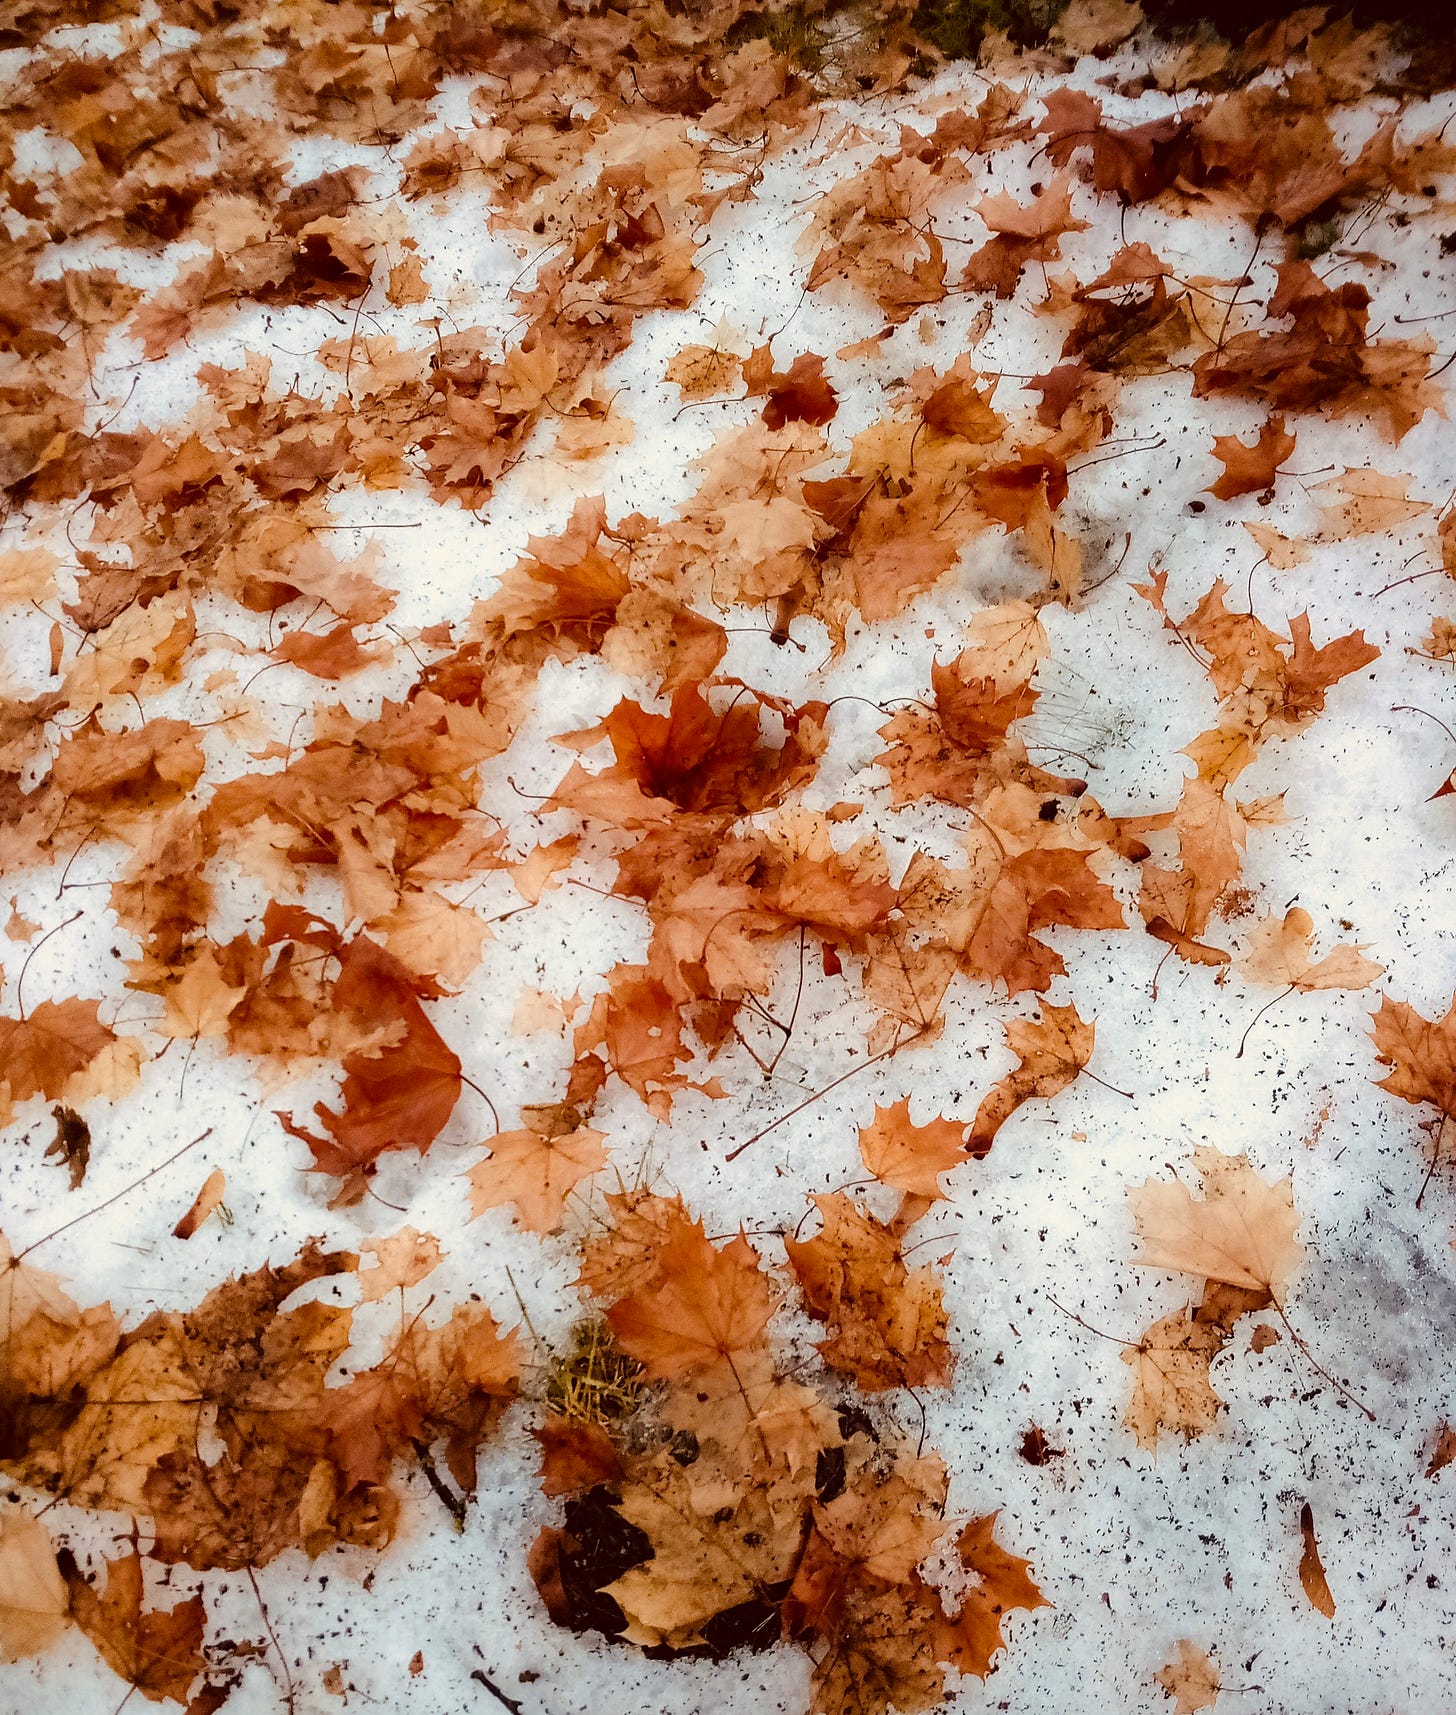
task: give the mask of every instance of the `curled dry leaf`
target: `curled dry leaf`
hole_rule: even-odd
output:
[[[1298,1570],[1301,1584],[1312,1606],[1328,1618],[1334,1617],[1336,1605],[1328,1583],[1318,1548],[1311,1505],[1307,1501],[1302,1504],[1300,1518],[1302,1549]]]
[[[1246,1155],[1232,1156],[1203,1145],[1194,1151],[1194,1167],[1203,1178],[1203,1197],[1197,1199],[1179,1182],[1149,1180],[1130,1194],[1142,1252],[1133,1260],[1141,1266],[1181,1271],[1281,1301],[1289,1278],[1304,1252],[1295,1235],[1299,1222],[1289,1177],[1271,1185],[1256,1173]]]
[[[182,1240],[190,1239],[215,1210],[221,1205],[226,1191],[226,1179],[222,1168],[212,1168],[190,1207],[178,1221],[173,1230],[173,1236]]]
[[[1005,1025],[1008,1043],[1022,1064],[999,1081],[980,1103],[966,1146],[969,1153],[980,1158],[988,1152],[1002,1124],[1025,1102],[1033,1098],[1050,1098],[1071,1083],[1090,1060],[1095,1040],[1095,1025],[1081,1021],[1074,1004],[1061,1007],[1043,1002],[1040,1016],[1036,1021],[1016,1020]]]
[[[563,1221],[565,1201],[580,1181],[599,1170],[606,1163],[605,1133],[581,1127],[553,1137],[528,1128],[502,1133],[489,1140],[490,1156],[470,1170],[472,1218],[509,1202],[515,1209],[518,1223],[527,1230],[543,1234],[556,1231]]]
[[[1313,919],[1307,911],[1297,906],[1290,909],[1282,920],[1272,917],[1260,921],[1249,932],[1249,951],[1236,963],[1245,976],[1283,988],[1295,988],[1303,991],[1364,988],[1384,973],[1384,968],[1363,956],[1363,944],[1342,944],[1316,963],[1313,958]]]
[[[602,1427],[594,1423],[565,1417],[549,1416],[531,1432],[541,1447],[541,1489],[548,1498],[583,1492],[603,1483],[610,1483],[622,1476],[622,1464],[610,1437]]]
[[[89,1166],[92,1139],[88,1124],[74,1109],[57,1103],[51,1111],[56,1127],[56,1135],[45,1151],[46,1159],[56,1159],[66,1166],[71,1190],[76,1190],[83,1183]]]

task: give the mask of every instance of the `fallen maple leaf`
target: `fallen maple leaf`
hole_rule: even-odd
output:
[[[531,1432],[542,1449],[541,1491],[549,1498],[578,1493],[621,1478],[623,1469],[620,1458],[607,1432],[598,1424],[564,1417],[548,1416]]]
[[[1038,1020],[1013,1020],[1005,1026],[1008,1044],[1022,1061],[1016,1071],[1006,1074],[981,1101],[965,1146],[968,1153],[980,1159],[989,1151],[1002,1124],[1020,1105],[1032,1098],[1050,1098],[1071,1083],[1090,1060],[1095,1040],[1095,1025],[1081,1021],[1074,1005],[1059,1007],[1043,1001]]]
[[[1456,998],[1440,1021],[1427,1020],[1410,1005],[1384,997],[1373,1019],[1373,1037],[1379,1062],[1393,1068],[1387,1077],[1377,1081],[1380,1087],[1412,1103],[1428,1102],[1442,1114],[1442,1123],[1456,1116]]]
[[[10,1662],[44,1651],[64,1629],[70,1604],[67,1590],[58,1566],[56,1552],[43,1525],[23,1506],[7,1506],[0,1516],[0,1660]]]
[[[364,1032],[390,1032],[385,1046],[345,1055],[341,1111],[318,1102],[314,1109],[329,1135],[321,1139],[282,1115],[285,1128],[311,1146],[317,1170],[338,1175],[345,1182],[339,1196],[357,1201],[380,1153],[414,1146],[422,1155],[450,1117],[462,1087],[461,1064],[426,1017],[419,1000],[420,984],[388,953],[361,934],[344,943],[331,928],[322,938],[340,960],[340,973],[333,992],[333,1004]]]
[[[720,1249],[711,1245],[700,1224],[670,1210],[667,1215],[663,1239],[656,1252],[654,1280],[611,1306],[607,1315],[618,1342],[627,1353],[642,1363],[650,1377],[676,1377],[757,1345],[775,1308],[770,1285],[761,1269],[758,1254],[741,1233]]]
[[[1313,919],[1302,907],[1292,907],[1282,920],[1270,917],[1254,925],[1249,932],[1249,950],[1238,963],[1239,970],[1252,979],[1302,991],[1364,988],[1384,973],[1384,968],[1363,957],[1361,945],[1341,945],[1316,963],[1312,956]]]
[[[99,1597],[67,1553],[61,1562],[75,1622],[88,1635],[105,1661],[119,1676],[149,1700],[187,1703],[190,1686],[204,1667],[201,1648],[206,1615],[202,1598],[196,1595],[166,1610],[143,1608],[143,1559],[135,1552],[106,1564],[106,1584]]]
[[[991,1670],[994,1653],[1005,1646],[1000,1619],[1012,1609],[1032,1610],[1050,1605],[1030,1576],[1030,1560],[1009,1553],[992,1535],[999,1513],[992,1513],[968,1522],[959,1533],[956,1548],[962,1567],[977,1579],[941,1633],[940,1656],[962,1671],[984,1679]]]
[[[866,1168],[880,1181],[914,1196],[934,1200],[944,1197],[940,1176],[964,1160],[964,1123],[939,1119],[917,1126],[909,1118],[910,1098],[886,1107],[877,1107],[871,1124],[859,1131],[859,1148]]]
[[[391,1237],[363,1241],[359,1248],[375,1257],[375,1266],[358,1270],[357,1274],[362,1302],[376,1301],[396,1290],[405,1290],[417,1284],[437,1267],[444,1254],[439,1241],[433,1234],[419,1232],[407,1225]]]
[[[214,948],[204,945],[187,963],[178,980],[168,985],[164,992],[164,1015],[158,1027],[161,1033],[169,1038],[195,1041],[226,1036],[229,1017],[248,993],[246,985],[229,985],[223,974]]]
[[[1271,490],[1279,467],[1293,454],[1297,436],[1287,432],[1283,415],[1276,415],[1266,419],[1252,448],[1235,436],[1215,436],[1212,453],[1225,467],[1223,473],[1207,490],[1220,499],[1230,499],[1243,494]]]
[[[803,1291],[809,1315],[830,1325],[832,1337],[819,1345],[826,1362],[851,1374],[859,1386],[870,1392],[900,1387],[948,1386],[955,1358],[947,1339],[948,1323],[938,1280],[931,1268],[907,1269],[896,1229],[856,1205],[845,1193],[812,1197],[824,1221],[823,1231],[806,1241],[786,1237],[785,1250]]]
[[[1280,1304],[1289,1277],[1304,1253],[1295,1235],[1299,1222],[1289,1177],[1272,1185],[1259,1176],[1245,1155],[1230,1156],[1206,1145],[1194,1150],[1194,1166],[1203,1179],[1203,1197],[1197,1200],[1181,1183],[1150,1180],[1130,1194],[1142,1252],[1134,1259],[1137,1265],[1181,1271],[1269,1297],[1269,1301]]]
[[[554,1233],[562,1223],[566,1199],[582,1179],[596,1172],[606,1163],[605,1133],[582,1127],[554,1137],[529,1128],[498,1134],[489,1140],[490,1156],[470,1170],[472,1218],[477,1218],[487,1210],[508,1203],[515,1207],[518,1224],[530,1232]]]
[[[1425,1476],[1431,1480],[1456,1459],[1456,1429],[1443,1420],[1437,1430],[1432,1451],[1426,1466]]]
[[[58,1002],[42,1001],[23,1019],[0,1018],[0,1060],[13,1102],[20,1102],[40,1093],[53,1102],[60,1099],[69,1079],[87,1068],[103,1049],[118,1039],[113,1031],[98,1020],[99,1001],[71,998]]]
[[[1347,467],[1342,474],[1317,485],[1320,490],[1333,490],[1344,499],[1321,510],[1320,538],[1334,541],[1392,530],[1432,509],[1430,503],[1409,497],[1410,477],[1388,475],[1372,469]]]
[[[1168,1696],[1174,1698],[1174,1715],[1194,1715],[1197,1711],[1214,1706],[1222,1684],[1218,1669],[1209,1654],[1185,1638],[1177,1641],[1175,1658],[1153,1675]]]
[[[1160,1434],[1173,1432],[1191,1440],[1212,1426],[1224,1402],[1212,1389],[1209,1366],[1225,1345],[1225,1333],[1213,1324],[1195,1319],[1186,1308],[1154,1322],[1137,1345],[1123,1348],[1122,1361],[1133,1366],[1134,1388],[1123,1422],[1134,1433],[1139,1445],[1156,1453]]]

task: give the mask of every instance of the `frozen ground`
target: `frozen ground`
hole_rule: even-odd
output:
[[[1001,1512],[1000,1536],[1030,1560],[1052,1607],[1008,1621],[1009,1650],[986,1685],[965,1681],[958,1703],[1044,1715],[1170,1708],[1152,1676],[1184,1636],[1217,1655],[1227,1710],[1382,1714],[1456,1707],[1456,1490],[1423,1474],[1438,1424],[1456,1414],[1447,1350],[1456,1320],[1453,1190],[1439,1177],[1416,1206],[1425,1171],[1416,1111],[1378,1091],[1368,1020],[1376,993],[1291,995],[1241,1037],[1270,991],[1173,961],[1147,936],[1051,931],[1070,968],[1051,993],[1097,1022],[1095,1082],[1022,1110],[926,1225],[943,1254],[958,1367],[954,1388],[924,1395],[928,1442],[948,1459],[954,1509]],[[1444,578],[1395,583],[1430,557],[1431,520],[1313,550],[1289,572],[1260,565],[1245,520],[1311,535],[1325,477],[1348,464],[1412,476],[1412,492],[1439,509],[1456,487],[1456,439],[1434,414],[1393,447],[1365,420],[1298,415],[1298,451],[1273,503],[1210,501],[1211,437],[1258,427],[1253,405],[1191,399],[1186,375],[1126,382],[1111,446],[1074,473],[1069,507],[1097,587],[1075,611],[1044,610],[1053,645],[1028,738],[1081,774],[1108,811],[1140,815],[1172,806],[1187,766],[1179,749],[1213,720],[1207,680],[1130,587],[1155,560],[1169,571],[1169,611],[1183,613],[1219,575],[1276,629],[1307,608],[1317,641],[1363,626],[1381,659],[1336,688],[1316,725],[1265,749],[1238,794],[1286,794],[1287,821],[1251,831],[1242,879],[1260,916],[1302,903],[1323,939],[1366,942],[1391,994],[1439,1017],[1456,987],[1456,809],[1432,794],[1456,758],[1441,725],[1399,705],[1450,715],[1449,668],[1411,655],[1448,602]],[[60,1202],[42,1103],[23,1109],[2,1152],[4,1229],[17,1249],[122,1190],[206,1126],[206,1144],[46,1245],[35,1259],[132,1318],[177,1305],[317,1232],[344,1246],[405,1223],[439,1234],[448,1256],[426,1287],[446,1303],[472,1292],[549,1342],[574,1315],[572,1231],[540,1242],[495,1209],[471,1225],[462,1175],[493,1126],[470,1092],[427,1158],[386,1157],[374,1202],[333,1210],[250,1065],[203,1042],[150,1060],[135,1095],[90,1114],[98,1145],[83,1192]],[[754,345],[777,330],[776,354],[821,353],[842,399],[834,445],[882,414],[885,381],[957,357],[982,299],[953,299],[901,327],[874,358],[833,356],[882,324],[865,299],[803,289],[809,200],[917,120],[982,92],[979,74],[960,68],[905,97],[833,109],[864,141],[830,146],[805,138],[768,162],[755,198],[717,211],[693,310],[649,313],[608,375],[633,443],[568,473],[538,454],[510,473],[481,517],[433,504],[422,488],[337,497],[402,594],[392,623],[405,631],[463,615],[537,534],[561,529],[577,493],[604,493],[609,516],[668,513],[692,492],[691,462],[753,402],[684,409],[661,374],[674,352],[725,322]],[[419,1480],[389,1554],[286,1555],[259,1576],[302,1715],[341,1707],[435,1715],[495,1707],[477,1669],[531,1715],[800,1711],[809,1663],[788,1647],[714,1663],[658,1661],[551,1625],[526,1574],[525,1550],[553,1509],[537,1492],[530,1408],[517,1405],[482,1457],[480,1499],[460,1537]],[[911,1095],[917,1118],[967,1111],[1009,1063],[1001,1023],[1033,1009],[959,983],[940,1040],[866,1069],[726,1165],[726,1152],[861,1057],[870,1012],[810,977],[790,1048],[767,1083],[743,1055],[723,1067],[728,1100],[680,1096],[669,1128],[614,1084],[597,1113],[623,1177],[654,1171],[720,1232],[791,1227],[809,1194],[859,1178],[855,1133],[877,1104]],[[1370,1408],[1368,1421],[1284,1340],[1254,1354],[1246,1319],[1213,1372],[1228,1409],[1210,1434],[1150,1455],[1121,1424],[1130,1382],[1119,1345],[1189,1298],[1188,1281],[1133,1267],[1128,1190],[1209,1142],[1292,1180],[1307,1254],[1288,1312],[1319,1362]],[[571,1057],[562,1034],[511,1030],[522,990],[586,994],[645,941],[637,910],[568,884],[496,925],[481,969],[431,1014],[509,1124]],[[1016,554],[995,530],[977,538],[958,573],[894,621],[856,629],[838,661],[815,626],[776,648],[761,612],[735,610],[724,671],[786,695],[886,700],[923,695],[929,638],[947,653],[976,609],[1028,587]],[[194,407],[197,365],[263,351],[307,390],[338,385],[309,354],[339,330],[325,310],[247,308],[153,365],[116,334],[97,365],[94,418],[162,426]],[[56,871],[28,871],[6,886],[19,913],[47,929],[84,909],[29,962],[26,1001],[102,991],[137,1018],[121,961],[133,951],[103,904],[114,854],[90,848]],[[525,846],[572,824],[531,810],[564,770],[550,734],[584,726],[634,687],[595,657],[547,667],[533,719],[484,776],[489,801]],[[1324,259],[1372,287],[1372,326],[1449,313],[1454,265],[1436,243],[1456,219],[1450,178],[1437,198],[1369,209],[1353,246],[1380,256],[1379,267]],[[409,209],[430,282],[456,324],[508,325],[520,254],[484,228],[484,198],[465,190]],[[1251,263],[1247,225],[1117,206],[1079,186],[1062,267],[1088,279],[1122,243],[1145,240],[1187,275],[1234,276]],[[892,852],[953,850],[955,814],[922,804],[892,815],[875,755],[880,712],[848,700],[832,709],[832,747],[805,801],[864,797]],[[41,1659],[0,1669],[0,1710],[105,1715],[122,1701],[119,1684],[77,1631]],[[1030,376],[1055,362],[1060,330],[1030,312],[1035,268],[974,349],[978,371]],[[972,163],[975,185],[943,206],[944,229],[979,237],[971,192],[1028,189],[1039,173],[1029,143]],[[1113,119],[1151,118],[1174,98],[1113,96],[1104,80],[1140,69],[1139,50],[1052,79],[1097,92]],[[166,1236],[211,1165],[226,1170],[231,1217],[183,1245]],[[6,675],[19,684],[42,679],[48,618],[12,611],[3,636]],[[1297,1576],[1302,1502],[1311,1503],[1337,1612],[1329,1622],[1306,1601]],[[245,1578],[208,1577],[214,1636],[259,1636],[258,1606]],[[204,678],[233,659],[219,638],[148,711],[208,718]],[[284,734],[318,689],[289,667],[270,673],[266,720]],[[283,1710],[276,1663],[256,1661],[228,1707],[244,1715]],[[380,150],[299,150],[298,178],[350,160],[367,164],[382,195],[397,170]],[[358,711],[408,683],[413,662],[346,680],[339,696]],[[383,309],[373,328],[424,345],[418,311]],[[1456,108],[1447,96],[1406,111],[1406,133],[1436,129]],[[1016,1455],[1033,1421],[1062,1454],[1038,1469]],[[150,287],[170,270],[118,250],[105,261]],[[511,907],[509,884],[495,877],[473,901],[490,918]],[[286,1092],[297,1113],[333,1087],[323,1075]],[[223,906],[240,927],[258,902],[239,882]],[[435,101],[445,120],[464,117],[463,86]],[[1256,257],[1252,298],[1268,298],[1273,269]],[[610,867],[583,860],[571,874],[604,884]],[[1442,351],[1453,323],[1428,320]],[[26,949],[7,946],[12,983]]]

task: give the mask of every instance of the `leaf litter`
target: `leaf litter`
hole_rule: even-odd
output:
[[[1051,1710],[1083,1669],[1039,1609],[1074,1614],[1119,1706],[1201,1708],[1228,1694],[1196,1634],[1254,1662],[1286,1706],[1334,1706],[1323,1656],[1288,1617],[1295,1583],[1326,1622],[1361,1628],[1360,1698],[1442,1693],[1435,1579],[1388,1635],[1353,1592],[1367,1565],[1400,1593],[1453,1526],[1420,1478],[1446,1426],[1430,1364],[1450,1317],[1394,1332],[1449,1176],[1451,969],[1379,885],[1442,847],[1438,678],[1452,655],[1426,576],[1453,572],[1445,361],[1430,279],[1449,256],[1451,66],[1436,43],[1306,10],[1237,43],[1158,39],[1133,5],[1076,3],[1040,49],[987,35],[979,69],[943,64],[902,7],[796,50],[735,1],[690,12],[281,7],[255,22],[168,3],[95,20],[60,1],[23,10],[6,36],[5,265],[0,842],[11,898],[0,1058],[10,1200],[0,1288],[0,1645],[45,1697],[296,1708],[350,1689],[420,1711],[457,1706],[471,1680],[520,1708],[555,1652],[561,1696],[604,1710],[667,1695],[828,1711],[922,1710],[995,1671],[1016,1705]],[[1234,1487],[1170,1608],[1158,1531],[1108,1487],[1113,1464],[1138,1493],[1172,1480],[1189,1510]],[[1204,1285],[1121,1350],[1130,1378],[1092,1340],[1139,1291],[1127,1262]],[[434,1613],[402,1676],[388,1639],[421,1592]],[[1398,1547],[1394,1519],[1414,1486],[1430,1531]],[[1422,926],[1450,909],[1434,862],[1419,882]],[[94,1668],[53,1648],[68,1626],[95,1645]],[[1372,1029],[1350,997],[1390,974]],[[460,1606],[491,1616],[468,1653]]]

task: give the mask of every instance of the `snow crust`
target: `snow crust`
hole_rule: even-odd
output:
[[[1000,1512],[999,1537],[1030,1560],[1052,1608],[1008,1619],[1009,1650],[986,1685],[964,1682],[960,1705],[1059,1715],[1105,1707],[1137,1715],[1171,1706],[1151,1677],[1184,1635],[1218,1655],[1230,1710],[1356,1712],[1456,1706],[1455,1491],[1422,1473],[1436,1424],[1456,1411],[1447,1353],[1456,1321],[1455,1198],[1439,1180],[1416,1205],[1425,1170],[1415,1112],[1374,1088],[1368,994],[1291,995],[1238,1041],[1269,992],[1172,961],[1145,935],[1048,932],[1070,967],[1051,994],[1097,1021],[1097,1076],[1020,1112],[924,1226],[928,1255],[950,1255],[945,1292],[959,1364],[953,1389],[923,1396],[926,1441],[949,1460],[953,1508]],[[1348,464],[1413,474],[1413,492],[1440,505],[1456,486],[1456,438],[1431,414],[1395,448],[1366,421],[1298,417],[1297,471],[1272,504],[1211,501],[1211,436],[1256,429],[1255,406],[1190,398],[1187,376],[1128,381],[1117,406],[1117,440],[1075,471],[1068,508],[1098,586],[1077,611],[1044,610],[1054,646],[1026,732],[1040,762],[1085,775],[1108,812],[1147,813],[1173,804],[1188,764],[1178,753],[1213,714],[1205,677],[1129,585],[1158,561],[1179,614],[1220,575],[1273,627],[1307,607],[1317,641],[1363,626],[1382,657],[1337,688],[1315,726],[1267,748],[1240,784],[1240,797],[1286,792],[1287,823],[1251,831],[1243,872],[1260,916],[1301,902],[1323,937],[1367,942],[1391,993],[1439,1016],[1456,985],[1456,810],[1429,797],[1456,758],[1439,725],[1397,705],[1449,710],[1445,668],[1411,656],[1446,595],[1442,579],[1401,582],[1426,524],[1315,550],[1296,570],[1271,573],[1241,525],[1253,519],[1301,536],[1315,526],[1314,482]],[[207,1143],[37,1251],[35,1260],[131,1317],[186,1304],[231,1273],[290,1256],[311,1233],[346,1246],[406,1223],[439,1234],[449,1255],[427,1286],[443,1304],[472,1293],[550,1343],[576,1314],[570,1234],[538,1242],[497,1209],[471,1225],[462,1173],[494,1126],[470,1091],[426,1159],[385,1157],[373,1201],[334,1211],[250,1066],[203,1044],[151,1060],[137,1096],[92,1116],[98,1145],[84,1191],[58,1204],[40,1103],[9,1134],[0,1163],[5,1231],[18,1250],[82,1208],[101,1205],[206,1127]],[[981,96],[984,79],[957,67],[908,98],[850,105],[767,165],[755,198],[716,214],[694,310],[649,314],[607,376],[636,440],[569,478],[538,458],[512,472],[480,519],[433,503],[423,491],[339,494],[340,553],[377,543],[402,630],[463,614],[537,534],[560,530],[578,493],[604,492],[609,516],[669,513],[693,491],[692,462],[753,403],[683,408],[661,376],[673,353],[725,321],[781,358],[819,351],[842,398],[834,446],[884,413],[887,381],[958,356],[982,299],[953,299],[899,329],[870,360],[832,355],[881,325],[871,304],[832,290],[806,295],[796,246],[816,193],[893,143],[897,126]],[[429,1715],[495,1707],[480,1671],[531,1715],[765,1715],[804,1708],[809,1664],[793,1649],[666,1664],[550,1624],[525,1571],[526,1546],[548,1518],[522,1405],[483,1453],[479,1500],[461,1537],[418,1480],[389,1554],[288,1555],[258,1576],[305,1715],[341,1707]],[[793,1226],[811,1194],[861,1178],[855,1135],[876,1106],[910,1094],[916,1120],[966,1111],[1010,1063],[1001,1023],[1035,1009],[957,982],[940,1039],[866,1069],[725,1165],[726,1151],[862,1059],[870,1010],[809,973],[791,1047],[768,1082],[736,1058],[725,1102],[681,1094],[669,1129],[613,1083],[597,1114],[621,1174],[676,1186],[716,1233]],[[1293,1180],[1307,1254],[1288,1311],[1313,1352],[1375,1415],[1368,1422],[1284,1340],[1255,1355],[1246,1320],[1213,1371],[1229,1409],[1206,1437],[1149,1455],[1120,1424],[1130,1382],[1119,1346],[1191,1296],[1187,1280],[1134,1268],[1126,1191],[1206,1141]],[[810,626],[778,648],[761,613],[735,610],[725,671],[771,691],[832,699],[832,745],[806,802],[866,795],[897,867],[915,847],[950,857],[957,817],[925,804],[890,813],[872,704],[923,694],[931,651],[947,656],[972,613],[1031,586],[1014,552],[994,530],[978,537],[956,573],[897,620],[854,631],[839,661]],[[587,994],[646,941],[637,910],[570,884],[498,924],[477,979],[431,1014],[509,1123],[571,1059],[566,1037],[510,1029],[521,989]],[[118,334],[98,367],[95,422],[174,423],[197,401],[196,367],[262,350],[307,390],[339,385],[307,354],[342,331],[327,310],[243,308],[219,332],[150,365]],[[15,905],[45,927],[85,910],[29,962],[26,1001],[120,988],[129,944],[103,905],[108,855],[84,849],[68,870],[22,876]],[[551,734],[587,725],[633,686],[594,657],[546,667],[534,716],[508,753],[484,769],[486,799],[527,845],[572,825],[533,810],[565,768]],[[1255,302],[1273,287],[1244,223],[1118,206],[1078,186],[1064,266],[1086,280],[1124,243],[1143,240],[1187,275],[1253,274]],[[510,327],[509,286],[529,259],[485,228],[485,197],[466,190],[409,212],[428,275],[454,323]],[[1349,247],[1374,250],[1372,329],[1400,318],[1449,336],[1451,269],[1435,242],[1453,207],[1449,180],[1429,206],[1372,209]],[[75,1631],[43,1659],[0,1669],[0,1710],[110,1715],[120,1687]],[[1057,360],[1057,325],[1030,314],[1031,276],[973,352],[1005,391]],[[979,242],[971,197],[1001,187],[1023,198],[1046,169],[1026,144],[982,160],[937,223]],[[1113,121],[1170,111],[1173,97],[1119,98],[1104,83],[1146,63],[1130,49],[1053,80],[1097,93]],[[186,1246],[166,1236],[211,1164],[226,1170],[231,1226],[211,1222]],[[1300,1503],[1309,1500],[1337,1609],[1332,1623],[1311,1609],[1298,1584]],[[215,1636],[257,1636],[259,1611],[246,1577],[209,1578]],[[296,178],[358,160],[386,195],[397,171],[379,150],[300,145]],[[46,621],[12,614],[2,640],[11,677],[43,675]],[[153,712],[208,719],[201,680],[234,659],[223,640]],[[285,735],[317,687],[283,666],[270,673],[268,719]],[[361,712],[410,682],[405,650],[395,665],[346,681],[340,699]],[[229,1710],[274,1715],[286,1702],[266,1664],[253,1663]],[[151,287],[188,253],[179,245],[163,267],[121,249],[86,254]],[[425,345],[414,311],[370,310],[370,329]],[[263,901],[238,877],[220,895],[227,933]],[[1034,1469],[1015,1450],[1032,1421],[1063,1456]],[[1410,135],[1456,116],[1449,94],[1407,111]],[[285,1104],[301,1112],[333,1088],[325,1076],[289,1087]],[[501,877],[472,899],[487,917],[515,903]],[[866,141],[825,151],[838,118],[859,125]],[[436,100],[445,119],[464,116],[463,84]],[[342,1697],[322,1688],[329,1664],[342,1663]],[[228,629],[221,604],[197,629]]]

